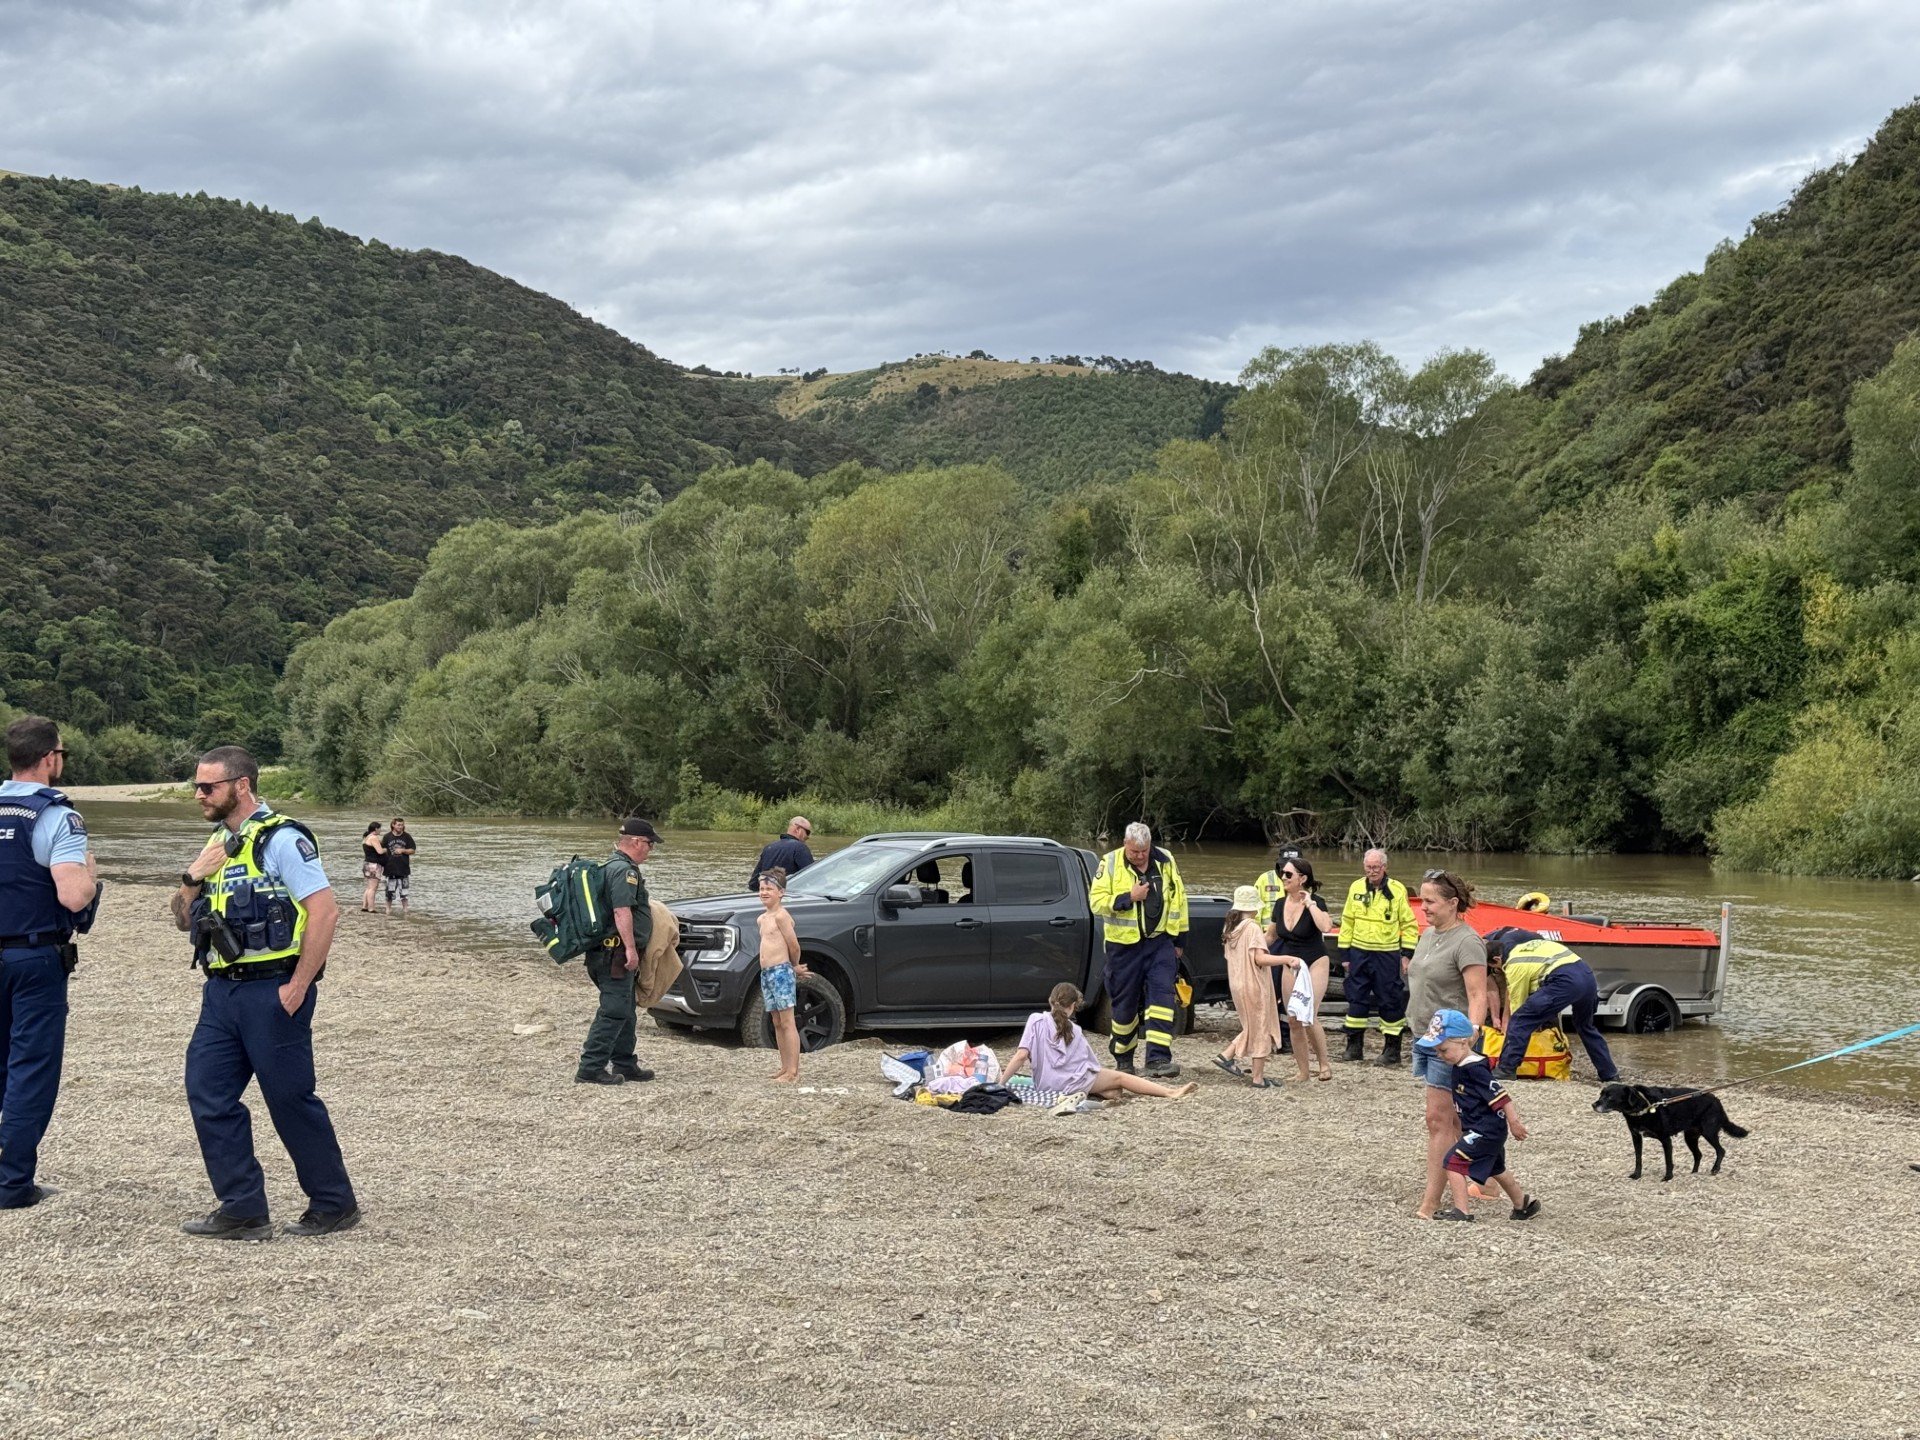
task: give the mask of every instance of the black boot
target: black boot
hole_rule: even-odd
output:
[[[1398,1034],[1384,1036],[1383,1050],[1378,1062],[1378,1066],[1392,1068],[1402,1065],[1402,1036]]]
[[[1358,1062],[1364,1060],[1365,1029],[1348,1027],[1345,1032],[1346,1038],[1346,1051],[1338,1058],[1348,1062]]]

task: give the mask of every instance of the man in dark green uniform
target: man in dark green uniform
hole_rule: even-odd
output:
[[[660,838],[650,821],[636,816],[623,821],[614,851],[604,866],[605,895],[612,909],[616,934],[584,956],[587,971],[599,990],[599,1007],[588,1032],[575,1082],[609,1085],[653,1079],[653,1070],[639,1066],[635,1051],[637,1016],[634,977],[653,930],[648,895],[638,867],[646,862]]]

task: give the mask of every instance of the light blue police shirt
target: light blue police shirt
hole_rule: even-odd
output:
[[[76,811],[65,805],[53,805],[44,809],[36,821],[31,839],[32,851],[36,863],[48,867],[58,864],[85,864],[89,842],[84,822]],[[30,795],[43,786],[9,779],[0,783],[0,798]]]
[[[328,886],[329,882],[318,856],[317,847],[303,834],[289,826],[281,826],[271,833],[259,857],[262,870],[285,885],[295,899],[303,901]],[[263,804],[248,819],[272,814],[271,808]],[[226,835],[233,833],[222,827],[221,834]]]

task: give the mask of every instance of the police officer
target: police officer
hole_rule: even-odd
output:
[[[89,925],[100,886],[84,823],[53,785],[63,774],[65,753],[55,723],[43,717],[26,716],[7,726],[6,739],[11,778],[0,786],[0,1209],[29,1208],[56,1192],[35,1182],[37,1155],[56,1102],[63,1060],[69,978],[74,960],[72,933]]]
[[[1404,884],[1389,877],[1387,853],[1375,847],[1363,855],[1363,875],[1351,884],[1340,919],[1339,936],[1344,953],[1347,1012],[1344,1022],[1347,1047],[1342,1059],[1355,1062],[1364,1059],[1364,1040],[1370,1018],[1377,1015],[1384,1044],[1379,1063],[1385,1067],[1401,1064],[1408,998],[1406,968],[1418,940],[1418,929]]]
[[[273,1237],[263,1173],[255,1155],[249,1111],[240,1097],[254,1079],[310,1204],[299,1221],[282,1232],[292,1236],[324,1235],[353,1227],[361,1217],[328,1111],[316,1093],[311,1029],[317,989],[340,915],[309,828],[273,811],[257,797],[258,764],[244,748],[224,745],[200,757],[194,788],[203,816],[218,828],[182,879],[174,915],[193,936],[195,962],[206,970],[200,1015],[186,1055],[186,1089],[202,1155],[219,1207],[181,1226],[188,1235],[255,1241]]]
[[[1534,1033],[1557,1023],[1561,1012],[1568,1011],[1601,1083],[1615,1081],[1620,1073],[1595,1019],[1599,1002],[1597,979],[1587,962],[1564,945],[1521,927],[1498,927],[1484,937],[1489,957],[1503,968],[1504,991],[1494,997],[1505,1019],[1503,1040],[1494,1078],[1505,1083],[1514,1079]]]
[[[655,1072],[638,1064],[635,1048],[637,1015],[634,975],[652,935],[652,917],[646,888],[638,870],[661,840],[652,822],[635,815],[623,821],[613,853],[603,867],[606,896],[613,913],[616,934],[585,954],[585,965],[599,992],[599,1005],[586,1037],[575,1082],[608,1085],[652,1080]]]
[[[1176,1078],[1181,1070],[1170,1054],[1177,1004],[1178,964],[1184,950],[1181,940],[1188,928],[1188,904],[1176,863],[1166,850],[1153,846],[1150,828],[1137,822],[1127,826],[1122,847],[1105,855],[1089,891],[1090,909],[1104,920],[1106,951],[1104,982],[1111,1004],[1110,1048],[1116,1067],[1131,1073],[1144,1010],[1147,1075]]]

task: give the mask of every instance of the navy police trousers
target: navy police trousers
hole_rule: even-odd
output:
[[[1344,983],[1347,1011],[1344,1022],[1346,1030],[1366,1030],[1369,1017],[1378,1016],[1382,1036],[1398,1037],[1405,1031],[1409,989],[1402,971],[1402,959],[1399,951],[1377,952],[1353,948],[1346,951],[1347,962]]]
[[[68,979],[55,946],[0,948],[0,1208],[16,1208],[28,1203],[34,1188],[38,1148],[50,1123],[60,1083],[68,1006]]]
[[[315,1211],[339,1213],[357,1206],[328,1110],[316,1094],[311,1027],[318,986],[310,988],[299,1010],[288,1016],[278,995],[286,975],[233,981],[210,977],[204,982],[201,1014],[187,1051],[185,1079],[188,1099],[207,1172],[221,1210],[232,1217],[251,1218],[269,1216],[263,1173],[255,1155],[250,1112],[240,1099],[250,1080],[256,1080],[275,1129],[294,1164],[298,1180]]]
[[[1563,1010],[1571,1009],[1571,1020],[1602,1083],[1617,1079],[1619,1071],[1595,1019],[1599,1000],[1596,977],[1587,962],[1577,959],[1550,972],[1527,1000],[1510,1016],[1495,1071],[1497,1079],[1513,1079],[1534,1032],[1554,1025]]]
[[[1172,938],[1162,934],[1127,946],[1108,946],[1103,980],[1111,1001],[1110,1053],[1125,1066],[1132,1066],[1132,1056],[1144,1033],[1148,1066],[1169,1063],[1178,1002],[1176,990],[1178,963]]]

